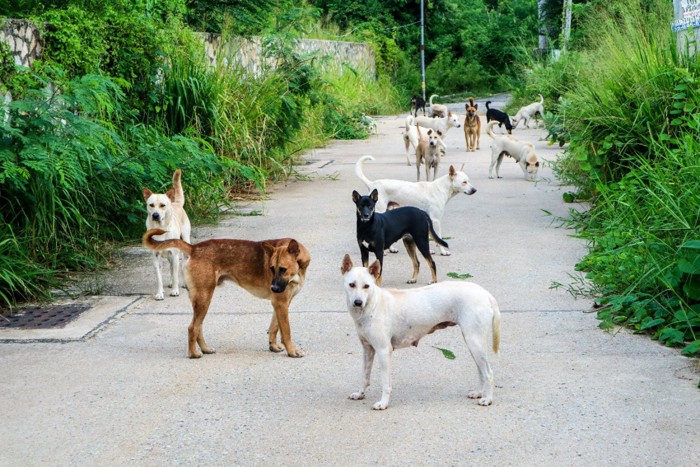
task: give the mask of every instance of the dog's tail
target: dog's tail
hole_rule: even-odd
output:
[[[485,105],[487,110],[489,110],[489,104],[492,102],[490,101],[486,101]]]
[[[154,240],[152,237],[157,235],[161,235],[167,233],[167,231],[160,229],[150,229],[143,235],[142,240],[144,246],[154,251],[160,251],[172,248],[176,248],[184,252],[189,256],[191,256],[193,246],[185,241],[178,239],[171,239],[163,241]]]
[[[364,174],[362,168],[363,164],[365,160],[374,160],[373,156],[367,155],[360,157],[356,163],[355,170],[356,175],[369,189],[373,182],[367,178]]]
[[[540,99],[540,104],[543,104],[544,100],[543,101],[543,97],[540,93],[539,95]]]
[[[487,134],[493,139],[495,139],[495,135],[493,132],[493,126],[494,126],[500,123],[494,119],[487,124]]]
[[[493,296],[490,296],[491,307],[493,312],[492,323],[492,346],[494,353],[498,353],[500,342],[500,310],[497,302]]]
[[[182,170],[178,169],[174,172],[172,182],[173,180],[173,190],[174,188],[173,195],[174,193],[173,202],[178,203],[184,206],[185,202],[185,198],[184,193],[181,182],[181,171]]]
[[[448,243],[438,236],[434,229],[432,221],[426,212],[426,216],[428,221],[430,232],[430,234],[434,241],[440,245],[446,248],[449,248]]]
[[[433,98],[438,97],[440,96],[438,95],[431,95],[429,99],[429,103],[432,108],[433,105]]]

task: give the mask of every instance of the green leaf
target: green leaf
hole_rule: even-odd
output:
[[[688,345],[684,347],[681,351],[682,354],[687,356],[691,356],[700,354],[700,339],[699,339],[692,342]]]
[[[680,248],[684,248],[700,250],[700,240],[691,240],[684,243],[680,246]]]
[[[435,346],[431,346],[434,348],[441,351],[443,355],[446,359],[452,360],[456,359],[456,358],[455,354],[451,351],[447,349],[441,348]]]
[[[447,275],[448,277],[456,279],[461,279],[463,280],[468,279],[473,277],[471,274],[467,273],[459,274],[461,273],[452,272],[448,272]]]
[[[650,328],[655,327],[663,323],[664,323],[665,320],[660,318],[655,319],[651,319],[649,316],[642,321],[642,326],[641,324],[640,330],[645,330]]]

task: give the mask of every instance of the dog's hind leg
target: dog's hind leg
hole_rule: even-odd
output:
[[[193,316],[192,321],[188,328],[188,356],[191,358],[200,358],[202,355],[197,348],[197,344],[204,354],[210,354],[215,353],[215,349],[208,346],[204,338],[202,329],[203,325],[203,321],[209,308],[215,287],[215,281],[212,277],[211,282],[207,283],[203,281],[197,284],[192,284],[192,290],[190,290],[190,296],[193,309]]]
[[[483,332],[478,332],[475,330],[467,330],[468,326],[460,324],[463,336],[471,354],[478,368],[480,383],[480,388],[477,390],[468,391],[468,397],[472,399],[479,399],[479,405],[486,406],[491,405],[493,401],[493,391],[494,383],[493,372],[490,363],[485,342],[485,337],[482,328],[478,328]]]
[[[429,242],[427,239],[423,240],[416,240],[415,244],[428,264],[431,271],[431,279],[430,283],[436,283],[437,281],[436,266],[434,261],[431,256],[429,246]],[[414,253],[415,256],[415,250]]]
[[[174,249],[169,250],[169,255],[168,259],[170,266],[170,285],[171,289],[170,296],[179,296],[180,294],[179,286],[180,280],[180,250]]]
[[[273,294],[271,300],[280,334],[282,343],[287,351],[288,356],[298,358],[303,357],[303,353],[299,350],[296,347],[292,341],[288,310],[293,296],[287,291]],[[274,338],[276,344],[276,332]],[[271,333],[270,338],[271,340],[273,338]]]
[[[438,236],[438,237],[442,238],[441,223],[440,219],[431,219],[433,226],[434,230]],[[439,249],[441,256],[450,256],[451,252],[447,249],[435,241]],[[433,251],[430,251],[431,255],[433,254]]]
[[[416,283],[419,272],[420,265],[416,255],[416,244],[413,238],[404,236],[403,241],[404,245],[413,265],[413,273],[412,278],[406,282],[410,284]]]

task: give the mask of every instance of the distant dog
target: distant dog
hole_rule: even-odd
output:
[[[428,129],[424,137],[421,137],[417,146],[416,147],[416,159],[417,181],[420,181],[420,169],[421,163],[425,163],[426,180],[431,181],[430,173],[432,168],[432,180],[436,179],[440,156],[440,143],[438,133],[434,130]],[[419,132],[420,134],[420,128],[418,127]]]
[[[417,111],[421,108],[424,116],[425,116],[426,111],[425,110],[426,101],[421,97],[419,96],[413,96],[410,103],[411,113],[412,111],[417,118]]]
[[[431,95],[429,99],[431,117],[435,118],[436,117],[445,117],[448,113],[448,109],[446,105],[438,104],[433,104],[433,98],[440,96],[436,95]]]
[[[288,312],[291,301],[302,288],[307,268],[311,260],[309,253],[302,244],[290,238],[256,241],[229,239],[214,239],[193,244],[177,239],[157,241],[153,238],[166,232],[159,229],[147,231],[143,238],[144,245],[156,252],[172,248],[180,249],[189,256],[185,271],[193,313],[192,321],[188,328],[188,357],[197,358],[202,356],[196,345],[207,355],[216,351],[205,342],[202,330],[203,322],[209,308],[215,288],[227,280],[232,281],[256,297],[271,300],[274,311],[268,331],[269,349],[274,352],[283,351],[277,342],[278,331],[281,336],[281,341],[289,357],[303,357],[302,352],[298,350],[292,341]]]
[[[492,173],[494,165],[496,166],[496,177],[500,179],[499,170],[504,156],[507,155],[514,158],[522,170],[526,179],[534,179],[537,175],[540,164],[533,145],[529,143],[522,142],[511,136],[505,135],[504,136],[494,135],[492,128],[497,122],[493,121],[487,124],[487,134],[494,140],[491,147],[492,151],[491,163],[489,169],[489,178],[493,178]]]
[[[427,129],[418,127],[414,123],[414,117],[410,115],[406,117],[405,126],[403,133],[403,137],[406,153],[407,165],[411,167],[410,152],[410,148],[411,146],[416,150],[421,139],[425,138],[427,133]],[[446,152],[446,146],[442,139],[442,131],[436,131],[436,136],[440,155],[444,156]]]
[[[185,199],[181,181],[181,170],[177,169],[172,176],[173,186],[166,194],[156,194],[147,188],[143,188],[143,196],[146,203],[147,213],[146,226],[147,230],[158,228],[166,232],[158,240],[181,239],[189,243],[191,232],[191,224],[184,209]],[[170,268],[170,278],[171,296],[179,296],[180,266],[180,251],[171,249],[166,252]],[[155,296],[155,300],[164,300],[164,293],[160,258],[162,253],[153,252],[153,263],[156,271],[157,289]]]
[[[508,134],[511,134],[513,128],[510,117],[504,112],[498,109],[493,108],[489,108],[490,100],[485,103],[487,111],[486,114],[486,119],[487,123],[493,120],[497,121],[500,129],[504,124]]]
[[[379,263],[380,269],[377,278],[377,283],[381,284],[384,250],[397,241],[402,239],[413,265],[413,274],[407,283],[416,283],[420,266],[414,250],[418,249],[429,265],[432,275],[431,283],[437,282],[436,267],[430,253],[429,244],[430,235],[437,242],[447,248],[448,244],[436,234],[429,216],[426,212],[412,206],[399,207],[383,213],[377,213],[375,209],[379,194],[375,188],[369,195],[363,196],[356,191],[351,194],[356,207],[356,225],[357,241],[360,249],[363,265],[367,265],[369,261],[369,252],[374,252]]]
[[[527,128],[529,128],[529,122],[532,117],[536,117],[538,113],[543,117],[544,116],[543,97],[540,93],[539,95],[541,101],[532,103],[519,109],[515,116],[513,118],[513,128],[516,128],[521,120],[524,120]]]
[[[480,149],[480,136],[481,122],[477,113],[478,105],[474,102],[474,98],[470,96],[469,102],[465,104],[466,115],[465,119],[464,128],[467,152]]]
[[[446,135],[448,130],[453,127],[460,128],[461,126],[458,116],[448,111],[447,115],[444,117],[433,118],[425,117],[416,117],[414,120],[414,124],[426,128],[431,128],[440,132],[444,135]]]
[[[456,171],[452,165],[449,169],[449,173],[432,181],[420,182],[410,182],[402,180],[388,179],[369,180],[363,173],[362,166],[365,160],[375,160],[372,156],[367,155],[361,157],[356,163],[355,172],[358,178],[371,190],[376,189],[379,195],[376,208],[379,213],[386,210],[388,204],[392,201],[404,206],[415,206],[427,212],[431,219],[438,236],[442,237],[441,222],[447,202],[460,192],[470,196],[478,191],[471,184],[467,175],[462,170]],[[441,256],[450,255],[450,252],[441,245],[439,245]]]
[[[479,405],[486,406],[493,404],[494,381],[489,352],[489,339],[494,353],[498,352],[500,341],[500,310],[494,297],[479,285],[467,282],[445,282],[408,290],[383,289],[377,285],[381,268],[377,260],[369,267],[354,267],[350,257],[346,254],[340,267],[344,278],[344,288],[348,309],[355,323],[357,333],[363,348],[363,381],[360,389],[348,397],[353,400],[363,400],[370,383],[370,378],[373,362],[376,356],[379,369],[382,389],[381,399],[371,407],[375,410],[383,410],[388,407],[392,390],[391,369],[392,352],[396,349],[418,345],[420,339],[426,335],[447,327],[459,325],[464,339],[478,369],[480,384],[479,389],[467,392],[468,398],[479,399]]]

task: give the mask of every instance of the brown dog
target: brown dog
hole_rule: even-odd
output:
[[[158,228],[144,233],[143,245],[157,252],[171,247],[180,249],[188,255],[189,259],[185,266],[185,276],[193,309],[193,319],[188,328],[188,357],[197,359],[202,355],[196,347],[195,342],[205,354],[215,353],[214,349],[206,344],[202,331],[202,325],[210,304],[216,286],[229,279],[256,297],[271,300],[274,311],[269,328],[269,349],[275,353],[283,350],[277,343],[277,332],[281,333],[281,341],[290,357],[304,356],[292,343],[288,312],[292,298],[302,289],[307,268],[310,262],[310,254],[302,244],[291,238],[267,240],[261,242],[233,239],[214,239],[195,244],[190,244],[179,239],[157,241],[152,237],[166,233]]]
[[[481,124],[480,119],[477,113],[478,105],[474,103],[474,98],[470,97],[468,102],[465,106],[466,114],[464,126],[464,130],[466,143],[466,148],[467,152],[472,151],[472,152],[480,148],[480,134]]]

